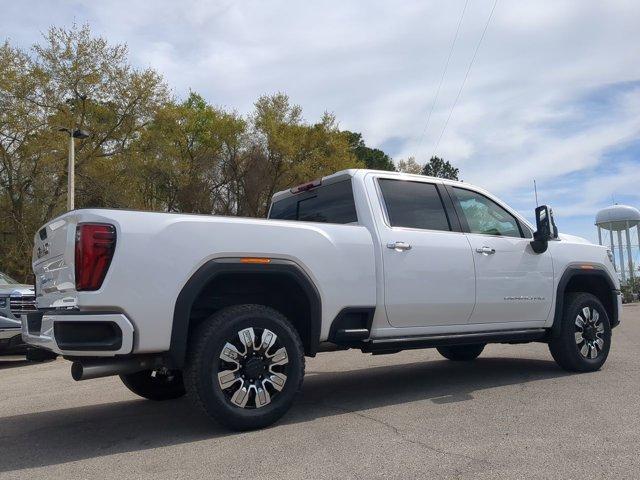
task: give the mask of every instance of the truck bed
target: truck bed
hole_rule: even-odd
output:
[[[83,209],[70,212],[51,221],[35,235],[34,264],[38,309],[60,308],[116,311],[125,315],[136,331],[133,344],[133,353],[158,352],[168,350],[175,303],[181,289],[197,269],[209,260],[250,256],[287,260],[295,263],[311,278],[321,291],[323,324],[320,341],[327,339],[331,321],[345,305],[376,305],[376,283],[373,241],[370,232],[364,226],[268,220],[204,215],[173,214],[103,209]],[[105,223],[115,225],[117,238],[114,257],[101,288],[97,291],[79,292],[74,289],[74,250],[76,226],[83,222]]]

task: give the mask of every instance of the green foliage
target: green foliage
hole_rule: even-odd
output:
[[[149,210],[177,212],[208,213],[230,213],[225,183],[233,166],[237,162],[246,134],[246,121],[234,112],[227,112],[208,105],[202,97],[192,92],[186,100],[179,104],[168,102],[160,109],[136,142],[127,167],[127,171],[135,186],[128,200],[134,207]]]
[[[450,162],[446,161],[439,157],[433,156],[424,166],[421,171],[423,175],[453,180],[458,180],[459,169],[452,166]]]
[[[366,146],[361,133],[346,131],[341,132],[345,135],[352,151],[359,161],[364,162],[365,168],[370,169],[392,171],[396,171],[395,165],[390,157],[380,149],[371,148]]]
[[[621,286],[622,297],[624,303],[629,303],[637,301],[640,293],[640,281],[635,277],[632,279],[627,279],[626,283]]]

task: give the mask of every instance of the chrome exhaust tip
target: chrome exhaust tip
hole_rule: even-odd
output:
[[[91,379],[117,375],[124,375],[154,368],[159,368],[161,365],[160,359],[155,357],[144,357],[140,358],[114,359],[113,358],[82,360],[77,360],[72,363],[71,370],[72,378],[76,381],[86,380]]]

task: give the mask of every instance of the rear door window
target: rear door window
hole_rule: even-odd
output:
[[[309,191],[296,194],[273,203],[268,218],[272,219],[289,220],[343,224],[354,223],[358,221],[352,187],[352,183],[350,179],[316,187]]]
[[[430,183],[388,179],[380,179],[379,183],[391,227],[403,227],[420,229],[450,231],[451,227],[441,198],[436,185]]]

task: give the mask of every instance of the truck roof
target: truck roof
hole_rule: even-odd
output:
[[[370,173],[384,174],[386,176],[395,176],[404,180],[409,180],[414,179],[420,181],[429,180],[435,182],[441,182],[449,185],[470,188],[486,196],[502,206],[506,208],[533,231],[536,229],[533,226],[524,216],[504,202],[485,189],[476,185],[460,181],[445,179],[437,177],[426,176],[421,174],[410,174],[402,172],[395,172],[383,170],[365,169],[345,169],[290,189],[280,191],[274,194],[271,199],[272,203],[292,196],[303,190],[316,186],[319,181],[324,185],[328,185],[349,178],[357,176],[362,177]],[[295,189],[301,187],[300,191]]]
[[[463,182],[427,176],[419,174],[411,174],[400,172],[396,172],[384,170],[366,169],[345,169],[313,181],[321,181],[321,183],[325,185],[334,183],[344,179],[347,177],[353,177],[357,175],[361,175],[363,176],[369,173],[378,173],[388,175],[401,177],[405,179],[415,178],[423,181],[427,179],[440,182],[445,182],[451,184],[463,184],[468,186],[472,186]],[[293,189],[287,189],[275,193],[272,198],[272,201],[276,201],[293,195],[298,192],[294,192]]]

